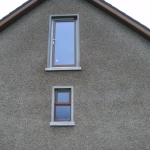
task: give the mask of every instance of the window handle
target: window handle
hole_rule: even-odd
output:
[[[53,39],[53,44],[55,44],[56,40],[57,39]]]

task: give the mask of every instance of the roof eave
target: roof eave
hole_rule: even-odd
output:
[[[39,5],[46,0],[31,0],[27,2],[17,9],[11,13],[9,14],[1,20],[0,25],[0,32],[2,31],[9,26],[14,22],[16,21],[23,16],[33,9]]]
[[[147,39],[150,40],[150,29],[149,29],[136,21],[130,17],[125,14],[124,14],[120,11],[107,3],[107,2],[99,0],[86,0],[102,10],[118,20],[132,29]],[[1,20],[0,25],[0,32],[2,31],[14,22],[30,11],[43,2],[47,0],[30,0],[20,7],[11,13]]]
[[[150,40],[150,30],[139,23],[125,14],[124,14],[120,11],[119,10],[114,8],[114,7],[110,5],[106,2],[99,0],[86,0],[95,6],[99,8],[116,19],[120,21],[124,24],[138,33],[147,39]]]

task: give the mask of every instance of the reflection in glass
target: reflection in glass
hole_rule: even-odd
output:
[[[75,46],[74,41],[74,22],[56,22],[56,26],[55,41],[55,51],[54,64],[57,65],[73,65],[75,63],[74,60],[74,44]]]
[[[56,120],[70,120],[70,106],[56,106]]]
[[[69,102],[69,92],[58,92],[58,102]]]

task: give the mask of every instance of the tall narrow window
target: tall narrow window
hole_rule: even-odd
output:
[[[74,113],[73,106],[73,87],[71,86],[54,86],[52,92],[52,104],[51,119],[50,126],[74,126],[75,124],[73,120],[73,111]]]
[[[51,16],[50,19],[49,39],[48,56],[47,68],[45,69],[46,71],[57,70],[81,70],[79,59],[79,15],[68,15],[64,16]]]

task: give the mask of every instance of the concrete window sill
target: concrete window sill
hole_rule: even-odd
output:
[[[51,68],[45,68],[45,71],[58,71],[69,70],[67,71],[71,70],[69,71],[78,70],[80,71],[82,68],[80,67],[59,67],[53,68],[55,67]]]
[[[75,122],[50,122],[50,126],[75,126]]]

